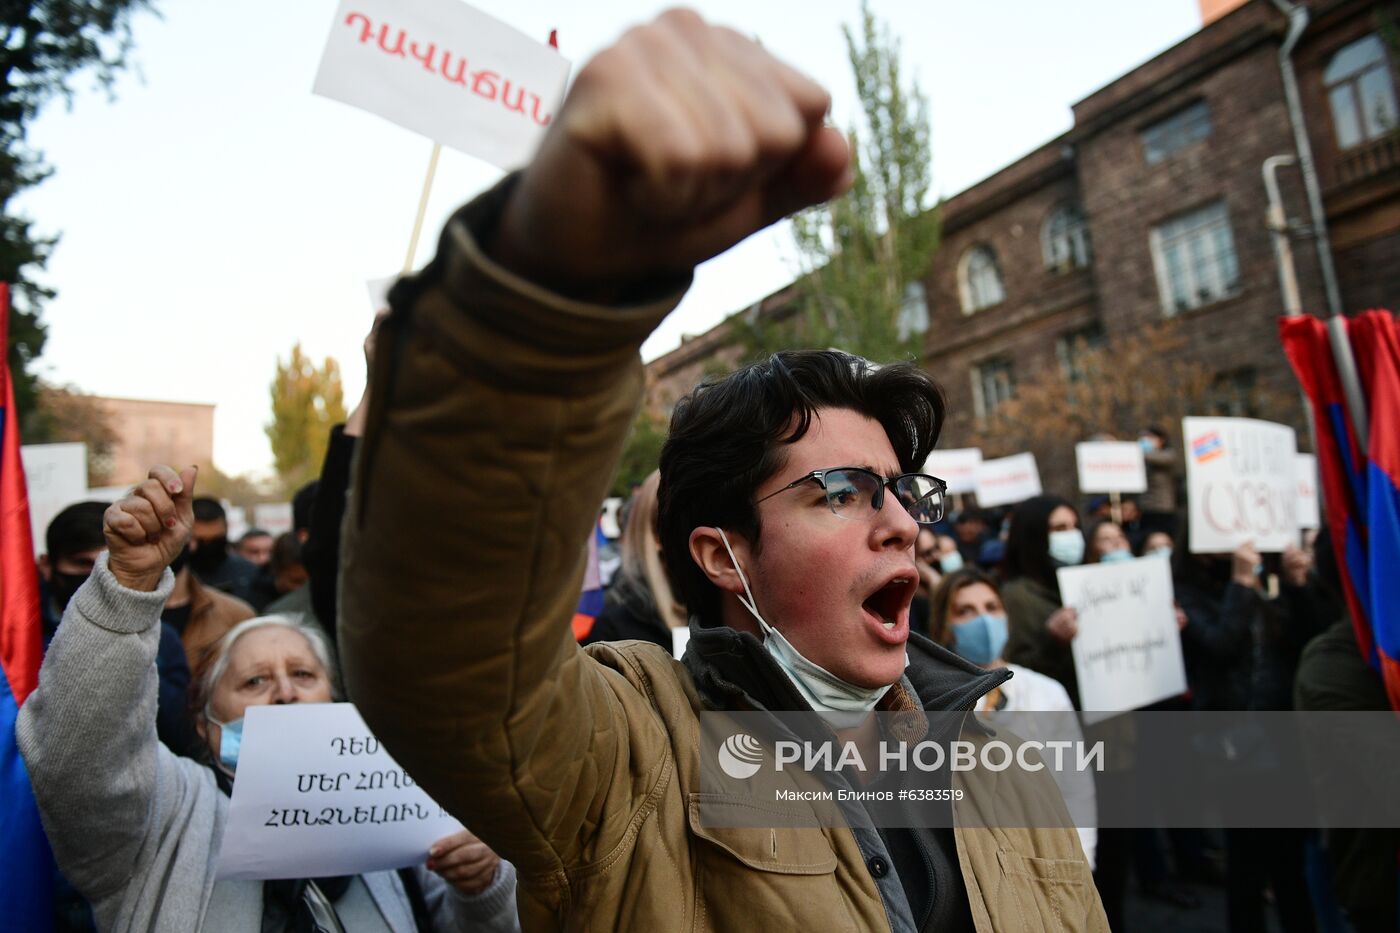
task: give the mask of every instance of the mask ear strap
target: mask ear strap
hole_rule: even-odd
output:
[[[736,595],[739,600],[758,622],[765,636],[773,631],[772,627],[764,620],[758,610],[745,574],[739,564],[725,533],[722,528],[716,527],[714,528],[718,532],[744,588],[745,596]]]

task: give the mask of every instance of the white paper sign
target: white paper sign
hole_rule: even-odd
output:
[[[925,463],[923,471],[942,479],[948,484],[948,493],[953,494],[976,493],[977,468],[982,462],[982,453],[980,448],[963,448],[932,451]]]
[[[1169,561],[1157,557],[1057,569],[1063,604],[1078,611],[1078,633],[1071,643],[1084,722],[1091,723],[1183,693],[1187,686],[1175,612]]]
[[[1183,419],[1190,532],[1189,550],[1194,553],[1226,553],[1249,541],[1262,552],[1278,552],[1291,543],[1296,543],[1298,528],[1296,437],[1293,428],[1253,419],[1188,417]]]
[[[1321,527],[1319,486],[1316,459],[1315,455],[1301,453],[1296,455],[1297,473],[1297,491],[1298,525],[1300,529],[1312,529]]]
[[[1017,503],[1041,494],[1042,488],[1034,455],[1028,452],[992,460],[984,460],[979,464],[976,474],[976,491],[978,506],[985,507]]]
[[[424,862],[432,843],[463,828],[447,814],[387,755],[351,703],[317,703],[253,706],[247,709],[238,765],[216,877],[220,879],[267,879],[336,876],[395,869]]]
[[[237,543],[250,528],[245,508],[224,503],[227,527],[227,541]]]
[[[1137,493],[1147,491],[1147,481],[1144,455],[1141,447],[1136,442],[1080,442],[1075,448],[1080,490],[1085,493]]]
[[[562,100],[570,64],[554,49],[458,0],[343,0],[338,6],[313,89],[315,93],[359,107],[448,146],[478,157],[509,171],[528,162]]]
[[[290,503],[262,503],[254,505],[253,516],[253,526],[268,532],[274,537],[293,530],[293,511]]]
[[[45,535],[49,523],[65,507],[87,498],[87,467],[86,444],[81,442],[21,446],[21,456],[26,480],[34,553],[36,557],[46,550]]]

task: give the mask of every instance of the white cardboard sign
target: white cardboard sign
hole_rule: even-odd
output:
[[[1075,448],[1080,490],[1085,493],[1139,493],[1147,490],[1147,480],[1143,449],[1136,442],[1080,442]]]
[[[354,706],[346,702],[252,706],[245,713],[244,733],[216,878],[250,880],[334,876],[397,869],[426,861],[431,844],[463,827],[444,811],[390,757],[364,723]]]
[[[1187,417],[1183,419],[1190,531],[1189,550],[1194,553],[1226,553],[1249,541],[1262,552],[1278,552],[1296,541],[1299,524],[1297,489],[1296,435],[1292,428],[1255,419]]]
[[[991,507],[999,505],[1017,503],[1041,494],[1042,488],[1036,462],[1033,454],[1028,452],[996,459],[982,461],[976,470],[976,491],[978,506]]]
[[[293,511],[290,503],[260,503],[253,506],[253,526],[268,532],[274,537],[293,530]]]
[[[38,555],[46,551],[45,536],[48,525],[60,511],[70,505],[88,498],[86,444],[80,442],[21,446],[21,456],[26,481],[34,555]]]
[[[1173,601],[1170,562],[1155,556],[1128,561],[1061,568],[1057,570],[1063,603],[1078,611],[1078,633],[1071,643],[1084,722],[1091,723],[1183,693],[1187,685]]]
[[[982,453],[979,447],[957,449],[935,450],[930,453],[924,465],[924,471],[944,480],[948,485],[948,493],[953,494],[976,493],[977,468],[982,462]]]
[[[563,98],[570,65],[555,49],[458,0],[342,0],[336,12],[313,88],[315,93],[362,108],[444,145],[481,158],[507,171],[527,163]]]
[[[1316,455],[1300,453],[1296,456],[1297,472],[1297,491],[1298,525],[1300,529],[1314,529],[1321,527],[1320,500]]]

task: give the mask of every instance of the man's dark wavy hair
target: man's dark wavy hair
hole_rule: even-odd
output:
[[[920,470],[938,438],[946,413],[942,389],[924,372],[909,362],[882,366],[840,351],[782,351],[720,379],[703,383],[676,406],[660,459],[658,529],[664,560],[677,596],[703,624],[718,624],[721,595],[690,556],[689,537],[696,527],[717,526],[743,535],[760,548],[760,527],[754,501],[756,489],[787,463],[786,446],[805,436],[815,413],[824,408],[847,409],[880,422],[904,472]]]

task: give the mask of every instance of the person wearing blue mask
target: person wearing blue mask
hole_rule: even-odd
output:
[[[196,471],[155,467],[146,481],[106,510],[102,526],[108,549],[97,557],[89,578],[70,599],[43,663],[38,687],[23,707],[15,730],[57,864],[92,906],[99,930],[160,930],[369,931],[394,930],[516,931],[515,870],[466,830],[438,840],[418,867],[350,876],[259,881],[216,880],[214,871],[229,816],[229,797],[238,764],[244,712],[254,705],[320,702],[336,700],[334,661],[327,640],[319,630],[287,617],[266,616],[241,622],[215,642],[190,692],[196,729],[208,748],[203,761],[177,756],[156,740],[156,665],[161,611],[176,581],[169,567],[184,550],[194,521],[192,502]]]
[[[1005,660],[1003,656],[1008,636],[1008,620],[996,578],[978,568],[966,568],[945,575],[931,597],[930,637],[972,663],[987,669],[1006,668],[1014,675],[978,701],[978,711],[1001,713],[994,723],[1027,740],[1076,739],[1081,736],[1073,705],[1064,687],[1051,678]],[[1063,771],[1054,775],[1071,813],[1075,816],[1082,847],[1090,864],[1094,866],[1097,838],[1095,785],[1088,772]],[[1012,713],[1065,713],[1062,717],[1011,715]]]
[[[1087,539],[1087,551],[1085,563],[1111,563],[1135,559],[1129,540],[1121,525],[1109,520],[1099,522],[1093,525]]]

